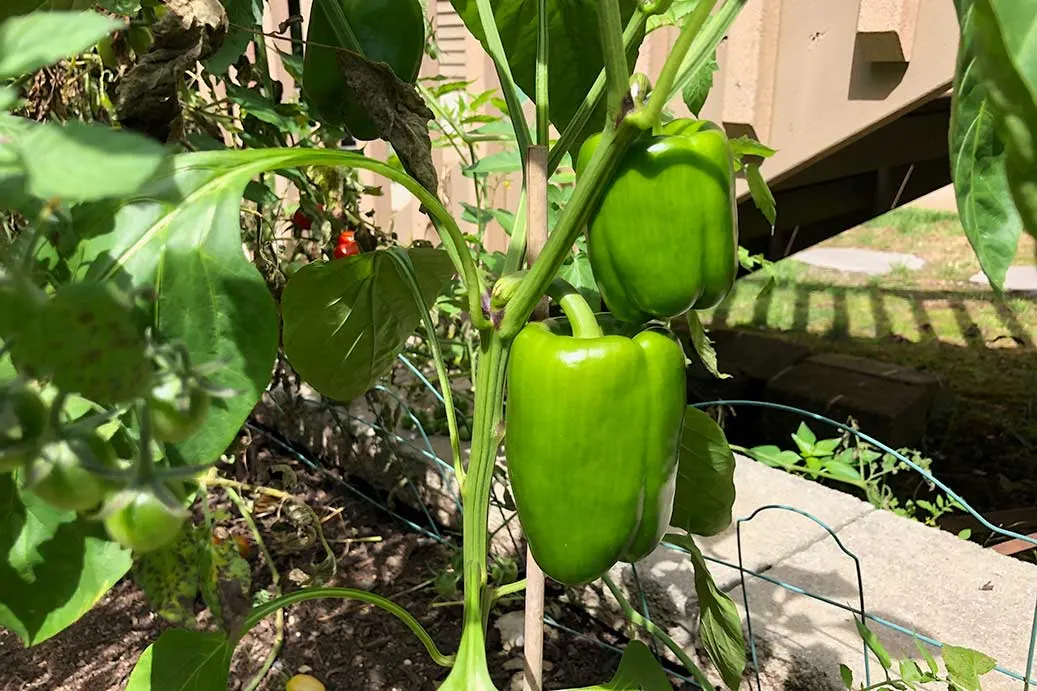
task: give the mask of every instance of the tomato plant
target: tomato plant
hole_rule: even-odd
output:
[[[774,205],[757,167],[744,164],[718,124],[668,115],[678,95],[697,113],[714,53],[747,0],[451,1],[465,27],[487,52],[500,78],[503,100],[490,93],[449,109],[450,84],[431,89],[416,82],[427,40],[421,4],[315,0],[309,38],[289,63],[302,84],[296,97],[243,55],[268,56],[262,25],[239,6],[179,23],[168,15],[191,3],[100,3],[107,11],[32,11],[31,3],[0,9],[0,46],[0,207],[5,211],[0,286],[0,517],[32,515],[36,521],[0,526],[0,551],[18,588],[0,582],[0,623],[33,646],[72,624],[133,567],[166,617],[190,624],[184,605],[200,592],[218,624],[210,631],[170,628],[145,651],[128,683],[130,689],[226,688],[235,644],[259,621],[304,599],[349,598],[380,607],[406,625],[445,672],[445,691],[492,691],[486,646],[487,610],[499,596],[487,565],[489,500],[503,430],[518,516],[547,575],[567,584],[603,580],[631,620],[667,647],[703,688],[714,689],[708,677],[674,640],[636,613],[607,575],[614,564],[639,560],[665,541],[687,549],[709,615],[699,623],[708,658],[728,687],[738,688],[747,659],[736,607],[713,583],[693,537],[715,535],[731,523],[734,459],[719,426],[684,402],[686,356],[716,364],[705,337],[684,353],[668,327],[723,299],[732,288],[739,249],[734,173],[745,170],[754,199],[773,222]],[[327,397],[349,402],[375,387],[419,327],[439,384],[464,513],[459,573],[463,627],[453,653],[443,654],[419,620],[391,600],[364,590],[310,585],[278,596],[250,597],[248,551],[211,535],[210,487],[239,485],[214,469],[269,386],[280,348],[300,379]],[[1037,75],[1023,57],[1034,18],[1002,0],[960,0],[962,43],[953,144],[958,163],[991,184],[957,185],[972,209],[996,209],[1011,222],[979,216],[964,219],[966,232],[995,283],[1021,229],[1037,227],[1032,153]],[[87,51],[101,71],[132,65],[115,101],[103,91],[66,121],[17,114],[35,71]],[[416,197],[439,241],[403,247],[359,212],[358,170],[377,174]],[[459,410],[432,309],[449,285],[454,316],[466,326],[475,404],[466,426],[471,452],[462,456]],[[480,235],[466,235],[441,201],[431,133],[466,157],[478,204],[464,210]],[[665,689],[670,684],[656,654],[637,640],[626,647],[616,679],[596,688]],[[523,202],[515,209],[485,209],[487,171],[499,165],[522,173]],[[665,26],[680,33],[657,75],[631,74],[645,32]],[[204,77],[220,77],[227,97],[212,104],[184,83],[199,62]],[[486,252],[480,236],[491,218],[511,232],[506,252]],[[483,142],[513,142],[518,149],[487,163],[471,152]],[[291,181],[304,200],[289,217],[276,178]],[[394,157],[380,161],[352,144],[385,139]],[[288,691],[324,689],[314,677],[296,675]],[[190,54],[144,60],[175,45],[190,46]],[[561,313],[546,321],[534,314],[545,299]],[[479,110],[491,104],[508,119],[508,129]],[[773,153],[757,142],[741,142],[759,158]],[[522,105],[526,96],[534,103],[532,127]],[[43,596],[62,592],[60,607]]]

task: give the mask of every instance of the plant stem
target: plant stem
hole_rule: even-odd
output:
[[[606,103],[609,120],[605,125],[609,128],[620,114],[624,98],[628,92],[630,72],[626,59],[621,16],[619,6],[619,0],[598,0],[598,25],[607,83]]]
[[[647,104],[643,109],[630,115],[629,118],[637,120],[640,127],[645,130],[653,128],[658,121],[663,109],[670,99],[673,86],[682,65],[695,39],[719,0],[700,0],[686,19],[679,36],[665,63]],[[699,51],[708,55],[713,51],[706,51],[700,42]]]
[[[606,80],[606,72],[603,67],[588,93],[550,152],[548,168],[548,175],[552,174],[557,169],[570,147],[585,127],[590,117],[597,108],[605,92]],[[631,16],[623,33],[624,52],[629,51],[635,40],[640,36],[648,16],[637,7]]]
[[[479,18],[485,39],[485,47],[494,63],[516,137],[519,151],[524,151],[531,143],[531,135],[519,99],[519,89],[512,74],[491,7],[490,0],[476,0]]]
[[[537,52],[535,78],[536,134],[536,144],[540,146],[549,146],[550,113],[549,108],[549,28],[548,23],[547,0],[538,0],[537,29]]]
[[[678,73],[679,75],[671,88],[668,100],[680,93],[694,77],[698,70],[702,68],[748,1],[749,0],[727,0],[714,16],[710,18],[695,40]]]
[[[602,330],[595,317],[594,313],[585,299],[572,285],[560,278],[556,278],[552,282],[547,293],[561,308],[565,314],[571,326],[574,338],[600,338],[603,334]]]
[[[385,597],[364,590],[336,587],[323,587],[321,588],[307,588],[284,595],[253,609],[246,619],[237,638],[239,640],[263,619],[276,611],[300,602],[316,599],[330,598],[353,599],[379,607],[400,619],[422,642],[433,661],[440,666],[449,667],[453,664],[454,656],[443,654],[437,647],[431,637],[418,620],[405,609]]]
[[[702,671],[687,655],[681,647],[666,632],[640,613],[636,611],[611,579],[607,573],[602,575],[603,581],[621,606],[626,617],[633,623],[639,626],[652,636],[662,641],[680,661],[695,680],[705,691],[717,691]]]

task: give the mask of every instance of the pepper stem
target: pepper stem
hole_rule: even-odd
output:
[[[595,317],[594,313],[585,299],[573,286],[563,279],[556,277],[550,285],[547,293],[550,298],[557,302],[565,314],[571,325],[574,338],[599,338],[603,336],[603,332]]]

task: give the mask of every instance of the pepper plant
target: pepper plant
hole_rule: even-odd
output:
[[[493,601],[518,589],[488,587],[487,514],[494,466],[503,442],[521,524],[547,575],[567,584],[602,579],[634,623],[665,644],[703,688],[713,689],[708,677],[665,632],[633,610],[607,573],[615,563],[640,560],[663,541],[690,554],[702,610],[702,641],[725,686],[738,688],[746,660],[735,605],[713,585],[693,536],[717,534],[731,522],[734,459],[718,425],[683,402],[685,357],[717,365],[694,309],[714,305],[730,290],[738,260],[733,174],[742,168],[765,215],[775,212],[756,165],[741,159],[768,154],[766,146],[728,138],[712,123],[668,117],[666,107],[680,93],[695,111],[708,87],[716,47],[747,0],[454,0],[455,9],[494,61],[517,148],[525,161],[546,160],[546,170],[524,167],[524,190],[499,274],[477,265],[464,234],[439,200],[427,124],[435,116],[413,84],[425,37],[417,0],[394,3],[316,0],[301,72],[303,98],[325,127],[392,144],[392,163],[302,140],[297,146],[265,146],[255,121],[238,148],[186,151],[175,136],[179,101],[166,98],[111,127],[91,122],[39,122],[14,116],[25,74],[101,44],[141,8],[139,2],[103,0],[98,13],[79,3],[15,2],[0,12],[0,202],[5,212],[0,285],[0,623],[32,646],[70,626],[137,562],[183,595],[200,591],[221,624],[210,630],[169,629],[141,654],[127,689],[226,689],[235,644],[261,620],[303,600],[352,597],[400,618],[447,671],[442,690],[492,690],[484,633]],[[463,507],[463,630],[455,652],[443,653],[414,616],[386,598],[363,590],[309,586],[235,613],[212,582],[240,571],[231,540],[222,547],[187,522],[188,510],[214,479],[211,471],[268,385],[279,346],[303,379],[329,398],[349,401],[374,385],[419,326],[424,329],[439,377]],[[340,238],[341,252],[293,271],[276,305],[264,277],[242,251],[241,202],[255,178],[273,172],[343,168],[376,172],[412,193],[437,229],[442,247],[365,249],[351,237]],[[959,0],[964,36],[958,118],[986,117],[968,136],[983,139],[955,149],[956,160],[968,169],[967,151],[988,158],[972,172],[997,176],[1002,186],[972,185],[972,194],[1003,190],[990,207],[1021,216],[1025,228],[1037,227],[1033,194],[1037,75],[1023,58],[1034,19],[1008,0]],[[158,46],[177,35],[183,53],[162,76],[172,88],[197,59],[237,60],[259,25],[260,1],[235,4],[233,23],[216,0],[147,1]],[[449,381],[429,309],[454,275],[459,277],[466,317],[477,334],[470,455],[463,457]],[[528,257],[534,172],[551,176],[566,158],[576,162],[577,179],[538,257]],[[614,679],[594,689],[666,689],[667,675],[646,644],[629,644]],[[677,24],[681,32],[654,84],[629,68],[648,27]],[[559,274],[586,230],[590,262],[606,311],[597,313]],[[161,568],[167,550],[185,550],[210,580]],[[682,353],[666,326],[681,317],[690,321],[697,353]],[[988,267],[997,265],[985,225],[974,243]],[[546,295],[562,314],[533,317]],[[524,119],[523,93],[536,104],[533,126]]]

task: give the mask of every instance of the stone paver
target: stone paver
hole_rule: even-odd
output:
[[[918,270],[924,266],[925,260],[917,256],[909,254],[885,252],[855,248],[835,248],[813,247],[791,256],[796,260],[813,266],[869,275],[881,275],[889,273],[899,266],[912,270]]]
[[[1037,266],[1013,266],[1008,268],[1003,289],[1007,292],[1037,292]],[[980,285],[989,286],[989,282],[984,273],[980,272],[969,278],[971,283]]]
[[[1037,593],[1037,566],[1001,556],[950,534],[883,511],[872,512],[838,532],[841,541],[860,559],[867,612],[947,643],[974,648],[992,656],[1007,668],[1020,673],[1025,669],[1028,642]],[[792,592],[757,578],[747,583],[753,628],[776,658],[792,656],[830,677],[832,688],[838,688],[838,663],[848,664],[859,679],[864,677],[862,645],[849,612]],[[833,540],[823,540],[786,559],[768,571],[767,575],[852,607],[858,606],[857,578],[852,559],[841,551]],[[872,622],[870,626],[894,657],[919,656],[911,638]],[[982,679],[985,691],[1018,690],[1022,683],[993,672]],[[880,668],[872,657],[872,681],[882,678]],[[730,593],[743,612],[741,587]]]

